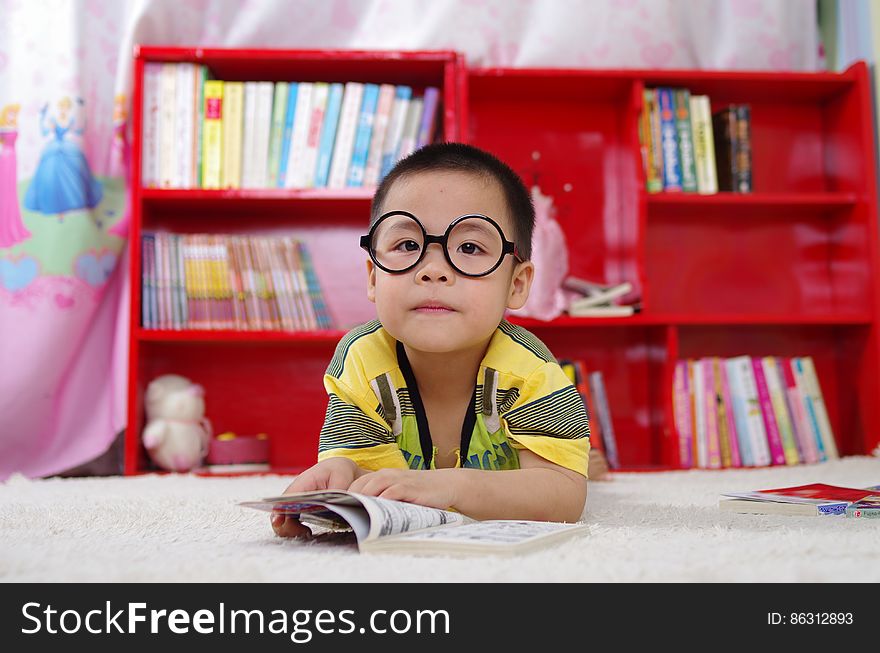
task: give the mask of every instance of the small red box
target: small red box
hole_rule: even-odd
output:
[[[267,435],[263,433],[255,435],[238,435],[227,432],[214,437],[211,442],[206,460],[207,464],[217,465],[222,464],[262,463],[268,462],[269,456],[269,440]]]

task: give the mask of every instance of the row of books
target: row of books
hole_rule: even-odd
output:
[[[577,389],[584,402],[590,425],[590,445],[605,454],[609,468],[616,469],[620,467],[617,443],[603,377],[600,371],[589,371],[583,361],[578,359],[560,359],[559,363],[565,373]]]
[[[143,187],[226,189],[250,188],[375,187],[398,160],[433,140],[440,105],[439,88],[425,87],[423,95],[415,96],[412,86],[355,82],[229,81],[210,79],[206,66],[189,63],[146,63],[144,74],[142,178]]]
[[[709,194],[724,191],[747,193],[752,191],[751,136],[751,110],[748,104],[730,104],[712,113],[709,97],[705,95],[692,95],[687,88],[658,87],[644,90],[644,100],[639,122],[639,135],[647,192],[654,193],[664,191]]]
[[[166,330],[197,329],[270,330],[296,331],[333,328],[307,247],[292,237],[233,236],[210,234],[177,234],[158,232],[142,234],[142,324],[144,328]]]
[[[726,359],[711,357],[678,361],[674,372],[673,395],[674,419],[678,435],[681,466],[703,468],[742,467],[814,463],[838,457],[838,452],[812,357],[751,357],[746,355]]]

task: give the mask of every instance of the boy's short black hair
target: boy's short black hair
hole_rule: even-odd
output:
[[[401,178],[413,174],[432,171],[451,171],[471,173],[493,180],[499,185],[505,198],[515,229],[512,239],[515,243],[523,260],[528,260],[531,255],[531,245],[535,214],[531,196],[521,179],[509,166],[488,152],[467,144],[452,142],[442,142],[427,145],[417,150],[397,163],[379,184],[372,200],[370,226],[380,217],[385,197],[394,183]]]

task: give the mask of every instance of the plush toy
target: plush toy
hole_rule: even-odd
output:
[[[145,400],[145,409],[147,422],[142,434],[142,439],[150,457],[157,466],[168,471],[187,471],[201,464],[207,452],[212,432],[211,424],[205,417],[204,389],[183,376],[170,374],[158,377],[148,384]]]

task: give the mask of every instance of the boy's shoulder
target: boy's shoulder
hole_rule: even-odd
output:
[[[503,319],[491,340],[483,362],[484,366],[508,374],[525,379],[531,376],[535,371],[549,363],[556,364],[556,359],[544,343],[536,336],[521,326],[515,325]]]
[[[398,365],[395,346],[397,341],[385,330],[380,321],[376,319],[351,329],[338,343],[333,357],[327,370],[328,375],[341,379],[346,372],[358,374],[366,379],[372,379],[393,369]]]

